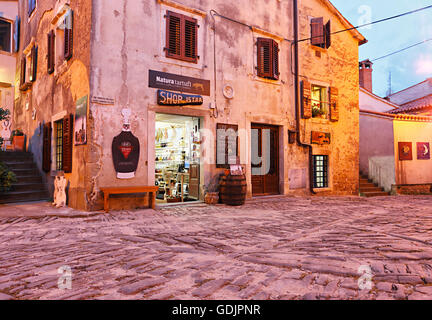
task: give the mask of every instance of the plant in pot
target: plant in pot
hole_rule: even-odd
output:
[[[24,151],[24,145],[25,139],[23,131],[19,129],[17,129],[12,131],[11,137],[15,151],[16,150]]]
[[[324,118],[326,117],[327,112],[326,108],[322,108],[318,105],[313,105],[312,110],[312,115],[313,117]]]
[[[219,200],[219,175],[214,175],[216,176],[212,177],[208,183],[204,185],[204,194],[205,192],[204,200],[206,204],[217,204]]]
[[[17,181],[16,176],[6,165],[1,162],[0,163],[0,192],[2,192],[9,191],[11,188],[13,183]]]

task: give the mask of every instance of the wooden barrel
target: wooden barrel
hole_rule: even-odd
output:
[[[245,204],[247,187],[246,179],[245,175],[234,175],[228,174],[230,175],[225,175],[221,176],[220,181],[220,198],[222,203],[229,205],[237,206]]]

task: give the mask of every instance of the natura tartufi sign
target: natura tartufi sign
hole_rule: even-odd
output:
[[[210,81],[196,78],[173,74],[151,70],[149,70],[149,87],[190,93],[209,96],[210,94]]]

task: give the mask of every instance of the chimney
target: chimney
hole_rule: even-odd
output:
[[[369,91],[372,92],[372,65],[373,63],[368,59],[364,60],[359,63],[359,80],[360,86]]]

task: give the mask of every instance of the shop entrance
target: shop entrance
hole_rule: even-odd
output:
[[[193,117],[156,113],[155,132],[155,183],[159,188],[156,197],[157,203],[186,202],[199,200],[200,168],[200,118]]]
[[[256,157],[251,165],[252,171],[252,195],[264,195],[279,194],[279,163],[278,158],[279,150],[278,127],[274,126],[258,124],[251,124],[252,134],[252,138],[251,147],[252,155]]]

